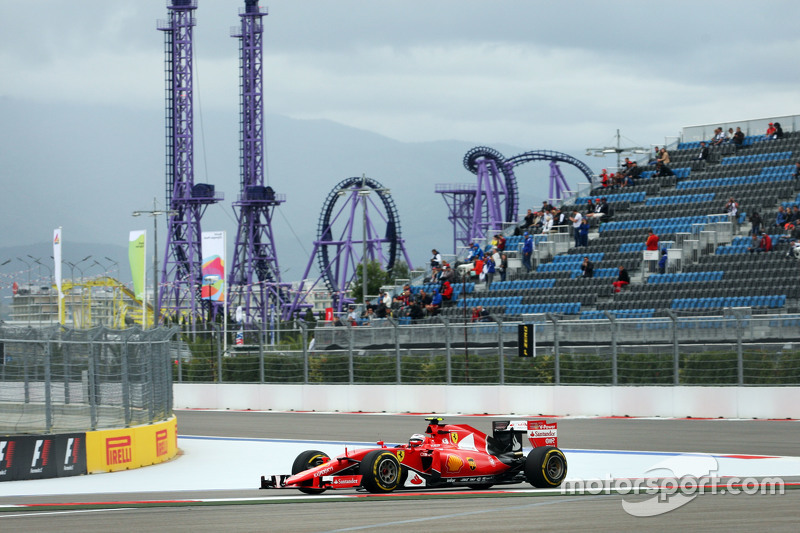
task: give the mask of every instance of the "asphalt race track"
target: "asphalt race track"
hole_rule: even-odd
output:
[[[435,495],[404,493],[388,497],[338,497],[338,491],[299,499],[295,491],[261,491],[256,488],[261,471],[254,466],[252,490],[216,490],[213,478],[193,492],[160,492],[156,485],[149,492],[0,497],[0,504],[55,504],[71,502],[114,502],[107,504],[72,508],[44,506],[0,510],[0,531],[139,531],[156,529],[174,531],[405,531],[416,529],[438,532],[491,531],[575,530],[616,531],[643,528],[656,530],[679,527],[691,530],[745,530],[797,531],[800,505],[800,491],[787,488],[784,495],[702,494],[668,513],[638,518],[625,511],[624,504],[658,496],[606,494],[544,494],[523,486],[484,493],[464,491],[438,491]],[[716,420],[588,419],[558,419],[560,448],[666,452],[800,456],[800,426],[797,421]],[[387,415],[177,411],[180,436],[202,436],[366,442],[405,442],[408,436],[424,428],[424,415]],[[492,417],[452,417],[445,417],[447,422],[464,423],[486,430]]]

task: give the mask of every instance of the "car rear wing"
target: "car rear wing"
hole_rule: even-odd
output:
[[[523,436],[527,436],[531,446],[535,448],[546,446],[558,447],[557,432],[557,423],[548,424],[546,420],[505,420],[503,421],[493,421],[493,437],[499,442],[506,446],[510,445],[511,451],[522,451],[523,443]]]

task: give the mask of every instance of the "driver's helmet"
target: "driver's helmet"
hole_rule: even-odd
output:
[[[423,434],[414,434],[410,437],[409,442],[409,446],[413,447],[422,445],[425,441],[427,437]]]

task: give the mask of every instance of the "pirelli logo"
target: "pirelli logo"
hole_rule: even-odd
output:
[[[127,435],[126,436],[112,437],[106,439],[106,463],[110,466],[128,463],[132,462],[132,441],[131,436]]]
[[[157,431],[155,435],[156,443],[156,454],[158,457],[162,456],[167,455],[168,451],[168,431],[165,429]]]

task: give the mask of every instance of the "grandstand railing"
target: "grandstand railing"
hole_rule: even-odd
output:
[[[178,329],[113,330],[102,327],[86,330],[71,330],[59,327],[35,328],[6,326],[0,327],[0,432],[7,434],[77,432],[100,429],[121,428],[160,421],[172,417],[172,363],[174,359],[172,339]]]
[[[788,115],[768,118],[751,119],[739,121],[714,123],[701,125],[687,126],[682,129],[682,142],[707,141],[714,137],[714,130],[718,127],[722,127],[725,132],[730,128],[741,127],[743,133],[747,136],[765,134],[770,122],[779,122],[784,132],[786,133],[798,131],[800,127],[800,115]]]
[[[674,312],[666,317],[620,319],[610,312],[605,319],[561,320],[553,315],[531,316],[527,322],[534,324],[535,357],[518,357],[519,322],[492,321],[472,323],[466,313],[464,320],[436,320],[406,325],[387,320],[367,325],[341,327],[318,324],[311,337],[309,330],[285,330],[271,345],[256,332],[245,332],[246,345],[221,353],[222,341],[212,333],[200,334],[191,345],[183,345],[174,380],[181,382],[370,384],[378,383],[411,384],[509,384],[642,385],[800,385],[800,315],[752,315],[749,309],[728,309],[723,316],[681,316]]]

